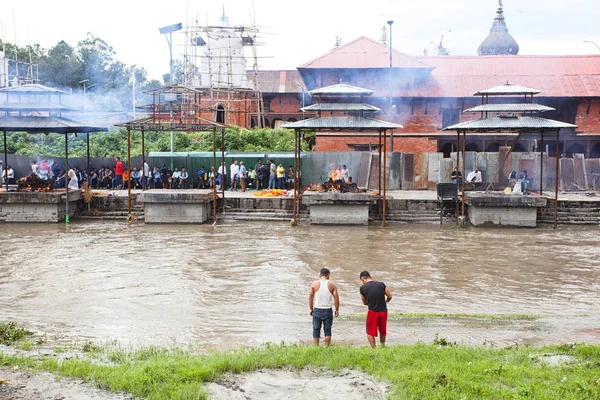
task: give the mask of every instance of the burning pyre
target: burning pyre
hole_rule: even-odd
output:
[[[17,183],[18,186],[17,191],[30,191],[34,192],[37,191],[42,192],[46,192],[53,191],[55,186],[55,181],[50,178],[42,178],[36,174],[33,173],[25,177],[19,179]]]

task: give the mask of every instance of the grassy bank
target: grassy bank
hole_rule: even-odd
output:
[[[215,352],[199,355],[187,351],[161,349],[152,347],[129,352],[110,346],[99,347],[87,343],[84,348],[89,352],[85,358],[59,361],[54,357],[32,357],[0,355],[0,364],[6,366],[18,366],[48,371],[64,376],[81,378],[105,389],[128,392],[140,397],[152,399],[189,399],[208,398],[202,383],[218,380],[224,373],[242,373],[264,368],[268,369],[318,367],[336,370],[347,368],[361,370],[390,385],[389,397],[403,399],[513,399],[517,398],[538,399],[581,399],[600,398],[600,346],[581,345],[502,349],[479,347],[429,345],[421,344],[392,346],[374,351],[365,347],[333,346],[327,349],[298,345],[267,345],[261,348],[227,352]],[[552,360],[551,355],[563,355],[561,364],[553,365],[545,360]]]

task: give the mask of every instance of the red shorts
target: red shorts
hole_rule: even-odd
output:
[[[381,336],[387,336],[387,326],[388,312],[377,312],[369,310],[368,311],[366,322],[366,332],[368,336],[378,337],[378,330]]]

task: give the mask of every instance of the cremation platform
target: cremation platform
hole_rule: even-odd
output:
[[[537,209],[546,207],[547,203],[546,198],[534,196],[527,196],[515,194],[490,193],[473,192],[466,194],[466,200],[468,207],[469,220],[473,226],[494,225],[521,227],[536,227],[537,215]]]
[[[179,223],[200,224],[206,222],[210,212],[210,208],[213,198],[213,194],[207,191],[203,192],[182,190],[166,191],[157,190],[153,191],[147,191],[140,195],[144,208],[145,223],[165,224],[172,223]]]
[[[302,201],[303,205],[307,206],[309,210],[310,224],[341,225],[368,225],[370,205],[374,204],[378,201],[379,196],[366,193],[308,192],[303,193]]]
[[[65,220],[66,212],[66,192],[63,190],[60,191],[42,192],[0,192],[0,221],[5,222],[53,222],[57,223]],[[81,206],[81,190],[69,190],[69,215],[76,215]]]

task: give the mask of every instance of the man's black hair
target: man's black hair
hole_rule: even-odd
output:
[[[327,268],[322,268],[320,271],[320,276],[326,276],[330,275],[330,270]]]
[[[360,279],[365,278],[371,278],[371,277],[370,273],[366,270],[365,270],[360,273]]]

